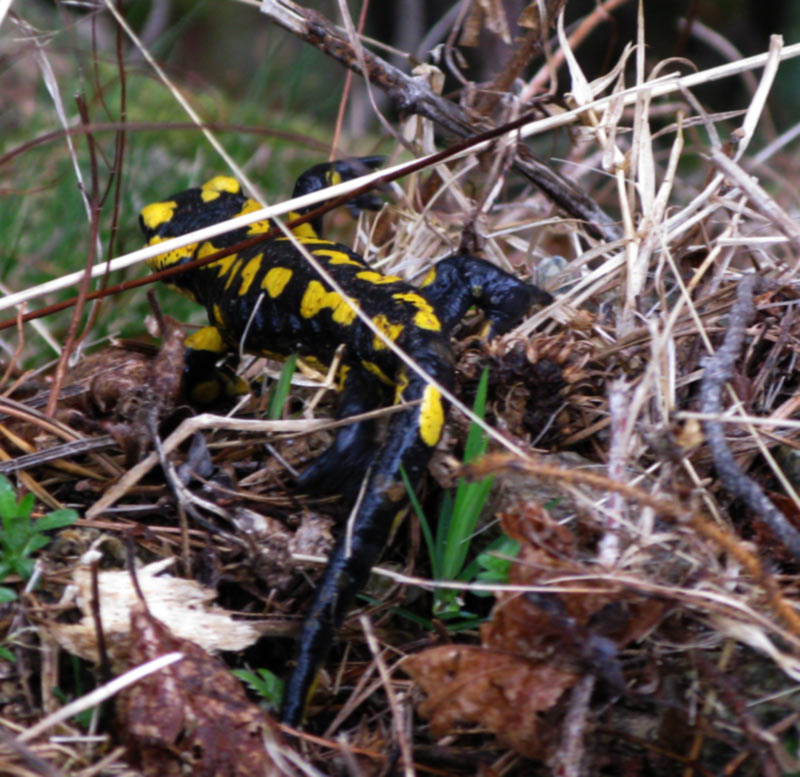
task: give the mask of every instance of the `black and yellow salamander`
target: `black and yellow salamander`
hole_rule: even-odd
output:
[[[359,500],[347,532],[331,555],[300,636],[297,664],[286,687],[281,718],[290,725],[299,724],[312,682],[350,605],[365,582],[388,537],[392,523],[408,502],[401,469],[414,487],[419,481],[444,430],[445,407],[438,387],[407,367],[356,314],[360,311],[434,381],[449,390],[453,384],[454,365],[448,333],[473,304],[483,310],[489,323],[489,336],[501,334],[519,322],[533,302],[548,302],[549,295],[479,258],[454,255],[439,261],[429,272],[419,289],[397,276],[377,272],[348,247],[321,239],[319,222],[297,226],[295,236],[339,284],[343,295],[331,288],[286,237],[275,237],[235,254],[171,278],[169,282],[205,307],[211,324],[187,338],[186,386],[189,396],[213,395],[215,382],[207,380],[221,354],[229,350],[283,357],[296,353],[329,365],[339,345],[346,345],[340,372],[341,393],[337,416],[344,419],[387,403],[414,403],[391,416],[383,442],[376,443],[374,423],[363,421],[340,427],[330,448],[305,470],[298,483],[301,489],[314,494],[342,491],[342,484],[355,484],[346,498]],[[150,245],[261,207],[246,197],[236,179],[222,175],[142,209],[139,222]],[[268,231],[270,223],[258,222],[208,241],[160,255],[148,261],[154,271],[185,263]],[[347,180],[380,163],[375,157],[317,165],[297,179],[295,196]],[[374,195],[361,195],[355,207],[374,207]]]

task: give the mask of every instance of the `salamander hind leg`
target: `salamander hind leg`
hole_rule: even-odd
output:
[[[314,496],[341,493],[347,505],[354,502],[369,462],[375,456],[375,421],[370,419],[351,423],[337,429],[333,443],[307,467],[297,480],[299,489]],[[344,419],[372,410],[380,405],[382,392],[378,380],[363,370],[345,365],[346,373],[337,412],[337,419]]]
[[[401,473],[403,469],[413,487],[418,483],[442,434],[445,410],[440,391],[413,373],[404,384],[399,401],[420,401],[409,409],[392,416],[385,442],[378,453],[370,471],[362,499],[349,519],[342,538],[333,552],[320,581],[309,613],[303,625],[299,639],[296,665],[286,686],[281,717],[286,724],[297,726],[300,722],[317,673],[331,646],[337,630],[358,593],[363,587],[386,542],[395,519],[406,506],[407,496]],[[442,351],[433,343],[424,353],[412,354],[427,372],[449,389],[452,381],[452,361],[435,356]]]
[[[200,329],[186,339],[186,349],[184,358],[183,391],[188,400],[199,405],[208,405],[223,399],[231,399],[249,391],[248,384],[234,373],[235,363],[230,363],[230,357],[236,356],[230,352],[217,327],[207,326]],[[229,357],[222,366],[218,366],[225,355]]]

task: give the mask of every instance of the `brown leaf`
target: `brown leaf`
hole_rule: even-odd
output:
[[[436,647],[411,657],[402,666],[429,696],[420,706],[420,713],[431,720],[431,727],[435,736],[441,736],[453,729],[458,722],[478,723],[496,734],[500,742],[531,758],[542,757],[542,744],[539,734],[539,713],[552,707],[566,690],[575,683],[580,674],[573,669],[541,663],[502,651],[461,645]]]
[[[168,777],[190,774],[194,777],[271,777],[287,773],[272,758],[282,744],[278,727],[262,710],[248,700],[242,686],[223,664],[192,643],[175,637],[162,623],[149,615],[141,605],[136,605],[131,612],[132,640],[129,657],[130,666],[134,666],[174,651],[184,653],[184,659],[140,681],[121,693],[117,702],[117,719],[119,731],[128,751],[128,758],[148,777]]]
[[[430,718],[433,734],[440,736],[452,730],[458,722],[476,723],[492,731],[500,741],[531,758],[544,758],[555,731],[542,723],[541,713],[556,706],[564,694],[587,671],[599,676],[618,692],[624,692],[624,680],[616,649],[641,635],[662,617],[667,605],[620,592],[592,591],[588,582],[580,586],[588,591],[574,594],[498,591],[491,621],[480,626],[481,646],[445,646],[432,648],[407,659],[402,666],[429,696],[420,706],[420,714]],[[578,541],[570,530],[552,519],[544,509],[529,501],[499,516],[505,532],[522,546],[509,575],[509,584],[541,586],[556,578],[584,571],[578,559]]]

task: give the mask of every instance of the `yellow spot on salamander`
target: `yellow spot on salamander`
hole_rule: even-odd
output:
[[[224,287],[225,291],[229,289],[235,277],[238,273],[241,268],[243,261],[242,259],[237,257],[234,262],[228,273],[228,277]]]
[[[211,351],[215,353],[223,353],[228,349],[218,328],[214,326],[205,326],[200,329],[185,339],[185,345],[194,350],[200,350]]]
[[[424,443],[430,447],[434,446],[440,441],[444,420],[444,409],[439,390],[431,385],[427,385],[423,394],[419,417],[419,433]]]
[[[304,363],[307,369],[310,369],[322,374],[323,378],[329,366],[318,358],[312,355],[306,355],[299,358],[300,362]]]
[[[262,348],[259,352],[264,357],[278,361],[285,361],[287,357],[287,354],[267,349]]]
[[[317,238],[317,233],[309,222],[306,222],[291,229],[292,233],[302,241],[307,240],[312,240]],[[287,220],[290,222],[299,218],[301,214],[291,211],[287,215]]]
[[[402,282],[402,278],[394,275],[386,275],[370,270],[367,270],[356,273],[356,278],[378,285],[394,283],[399,281]]]
[[[431,268],[421,283],[420,288],[424,288],[428,286],[434,282],[436,278],[436,268]]]
[[[231,267],[237,259],[238,254],[233,254],[212,262],[200,269],[216,270],[218,279],[223,277],[230,271]],[[220,249],[207,240],[201,245],[197,254],[198,258],[203,258],[220,250]]]
[[[249,289],[255,277],[261,266],[264,254],[260,253],[247,262],[241,272],[241,282],[238,294],[241,296],[245,295]]]
[[[348,374],[350,371],[350,366],[344,364],[339,368],[338,377],[338,389],[340,392],[343,391]]]
[[[184,260],[194,258],[194,252],[197,247],[197,243],[193,243],[186,246],[169,251],[150,258],[145,261],[150,270],[155,272],[172,267],[179,264]],[[148,240],[148,245],[155,245],[167,239],[155,235]]]
[[[361,364],[365,370],[376,376],[381,382],[392,387],[395,383],[384,373],[378,365],[370,361],[362,360]]]
[[[293,272],[290,268],[274,267],[269,270],[261,283],[261,287],[266,290],[271,298],[277,298],[283,291],[292,276]]]
[[[215,380],[208,380],[192,385],[189,393],[189,397],[192,402],[202,405],[211,404],[219,399],[221,392],[221,386],[219,381]]]
[[[341,297],[338,293],[333,291],[327,292],[322,284],[317,281],[310,281],[307,287],[300,304],[300,314],[305,318],[311,318],[319,313],[323,309],[328,308],[332,311],[331,315],[334,322],[344,325],[350,325],[356,317],[356,301],[351,299],[347,300]]]
[[[420,295],[412,292],[393,293],[392,298],[400,301],[407,302],[416,307],[418,312],[414,316],[414,323],[418,328],[434,331],[441,331],[441,324],[429,302]]]
[[[173,201],[165,201],[150,204],[144,207],[140,213],[144,226],[148,229],[153,230],[162,224],[169,222],[172,218],[177,207],[177,202]]]
[[[343,181],[341,174],[337,171],[332,168],[325,173],[325,178],[329,186],[337,185]]]
[[[215,303],[212,309],[214,322],[215,321],[219,326],[224,327],[225,325],[225,321],[221,309],[219,305]]]
[[[213,178],[204,183],[201,188],[201,195],[203,202],[207,203],[216,199],[224,192],[235,194],[241,190],[239,182],[235,179],[229,176],[220,175]]]
[[[372,318],[372,321],[378,329],[382,332],[392,341],[396,341],[398,337],[404,328],[402,324],[392,324],[384,314],[378,314]],[[386,344],[376,335],[373,339],[373,350],[387,349]]]
[[[263,219],[249,224],[247,234],[253,236],[267,233],[271,227],[269,220]],[[237,215],[244,215],[261,209],[263,205],[252,199],[248,199],[244,204]]]
[[[396,385],[394,404],[400,404],[403,400],[403,393],[409,384],[409,380],[407,372],[405,368],[402,369],[399,373]]]
[[[364,267],[363,262],[358,261],[342,251],[322,249],[311,249],[314,256],[326,258],[331,265],[352,265],[360,267]]]

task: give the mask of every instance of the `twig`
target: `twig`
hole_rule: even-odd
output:
[[[386,92],[394,102],[398,110],[423,116],[433,121],[445,130],[459,137],[467,137],[481,132],[460,107],[434,93],[424,80],[409,76],[375,54],[363,50],[363,67],[351,44],[324,15],[286,0],[270,0],[261,4],[261,11],[277,24],[362,76]],[[554,203],[572,216],[585,222],[588,229],[597,236],[611,242],[619,238],[619,230],[611,218],[584,192],[538,160],[521,144],[517,149],[515,168],[538,186]]]
[[[584,742],[587,734],[587,719],[589,711],[589,704],[596,680],[595,675],[585,675],[577,684],[572,692],[569,707],[563,727],[564,735],[555,760],[557,761],[552,773],[558,777],[579,777],[586,773],[582,762],[585,752]]]
[[[715,354],[703,360],[704,371],[700,386],[701,412],[719,417],[722,412],[722,391],[733,374],[733,366],[739,355],[744,337],[746,328],[755,316],[754,293],[764,287],[765,282],[754,273],[743,277],[737,286],[737,298],[730,311],[728,328],[722,344]],[[745,502],[751,510],[760,516],[785,546],[800,561],[800,534],[766,496],[758,484],[743,472],[737,463],[726,441],[722,422],[718,420],[704,420],[703,425],[717,474],[728,491]]]

